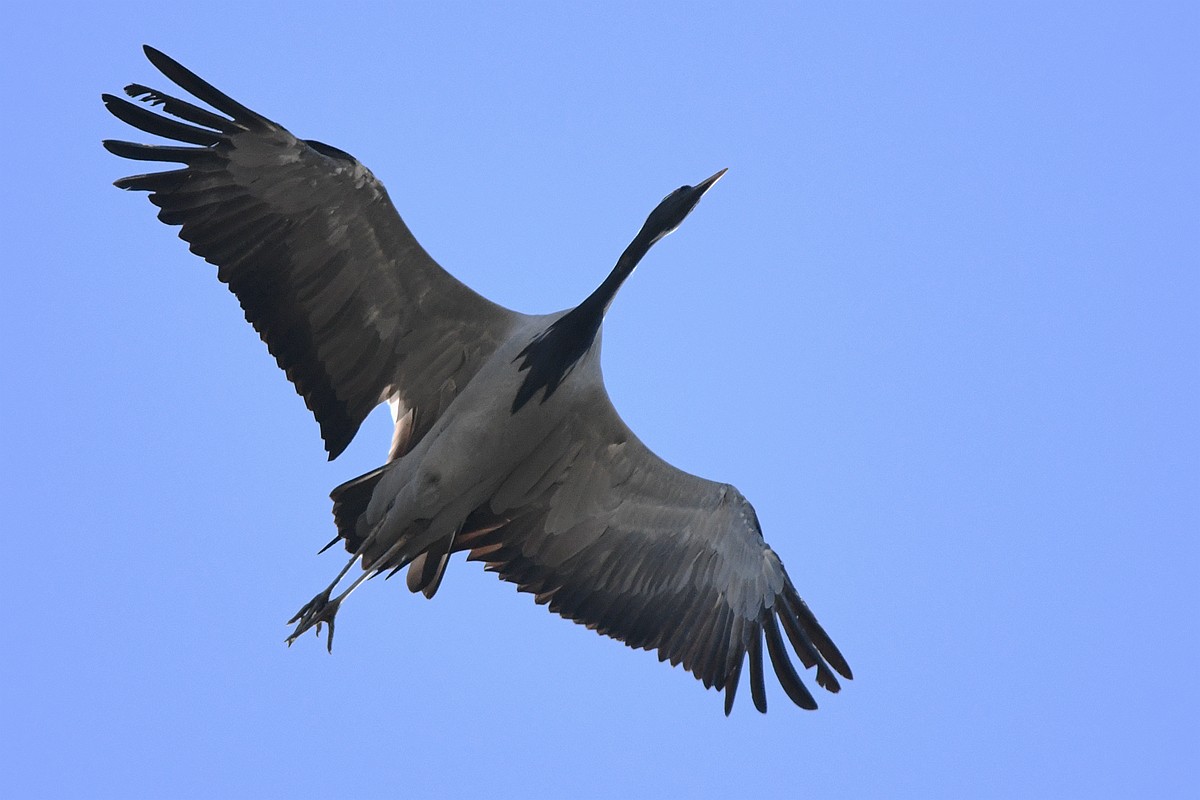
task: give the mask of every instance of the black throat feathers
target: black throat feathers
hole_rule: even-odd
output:
[[[654,243],[662,234],[648,222],[620,256],[611,273],[584,301],[542,331],[513,360],[521,362],[518,371],[530,371],[513,399],[512,414],[517,413],[540,389],[546,388],[541,402],[548,400],[592,345],[604,316],[616,293]]]
[[[511,413],[516,414],[540,389],[545,388],[542,403],[548,400],[594,342],[605,312],[605,303],[593,296],[560,318],[535,337],[514,359],[514,363],[520,361],[518,371],[528,370],[528,374],[518,390],[512,404]]]

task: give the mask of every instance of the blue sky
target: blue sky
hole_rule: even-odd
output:
[[[5,389],[0,400],[7,539],[0,788],[13,797],[651,796],[990,797],[1190,796],[1197,787],[1196,623],[1200,477],[1200,16],[1193,3],[936,3],[705,5],[566,4],[290,5],[287,10],[220,2],[184,5],[110,3],[68,13],[54,3],[10,8],[0,42],[7,110],[3,199]],[[376,414],[341,460],[325,463],[316,426],[207,264],[190,255],[144,200],[109,183],[138,169],[103,152],[99,139],[131,135],[98,101],[129,82],[166,83],[140,54],[143,42],[159,47],[255,110],[360,157],[383,181],[415,234],[441,263],[478,291],[515,309],[544,312],[575,304],[599,282],[654,204],[674,187],[731,169],[677,233],[657,246],[619,296],[605,326],[604,372],[620,413],[657,453],[689,471],[736,484],[756,506],[767,538],[856,671],[856,679],[810,714],[791,707],[773,684],[766,718],[741,697],[731,719],[691,676],[554,617],[476,565],[455,561],[432,603],[393,583],[371,582],[343,610],[333,656],[312,638],[284,648],[285,620],[338,570],[340,554],[315,555],[332,533],[328,489],[379,464],[389,443],[386,414]]]

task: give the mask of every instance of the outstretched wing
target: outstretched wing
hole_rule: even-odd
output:
[[[658,458],[633,435],[603,394],[595,404],[600,413],[565,420],[499,488],[482,516],[468,523],[455,549],[469,551],[468,559],[480,561],[557,613],[635,648],[657,649],[660,659],[683,665],[707,686],[726,690],[725,711],[730,712],[745,658],[749,656],[751,692],[756,709],[766,712],[762,642],[787,697],[803,708],[816,709],[815,701],[798,676],[783,641],[784,634],[805,668],[816,667],[816,683],[834,693],[840,689],[834,670],[849,680],[852,675],[848,664],[798,594],[777,555],[764,542],[754,509],[734,487],[691,476]]]
[[[382,184],[352,156],[320,142],[300,140],[285,129],[228,97],[167,56],[147,46],[146,57],[169,79],[221,114],[135,83],[124,91],[178,118],[174,120],[109,94],[102,97],[112,114],[136,128],[188,145],[152,145],[108,140],[103,145],[114,154],[133,160],[178,163],[182,168],[128,177],[115,182],[119,188],[148,191],[163,223],[177,226],[192,251],[218,267],[218,278],[236,294],[245,313],[316,418],[331,460],[345,449],[370,411],[385,399],[398,402],[394,458],[417,443],[521,316],[477,295],[442,269],[420,246],[394,208]]]

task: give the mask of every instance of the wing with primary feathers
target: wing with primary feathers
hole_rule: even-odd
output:
[[[163,222],[177,227],[192,251],[218,267],[218,277],[236,294],[245,313],[316,418],[331,459],[342,453],[371,409],[394,396],[400,408],[392,457],[397,457],[417,443],[521,316],[481,297],[444,271],[421,247],[397,213],[381,183],[351,155],[319,142],[300,140],[280,126],[228,97],[164,54],[146,46],[147,57],[168,78],[219,113],[136,83],[126,87],[126,94],[162,109],[176,120],[112,95],[103,95],[105,106],[124,123],[187,146],[104,141],[106,149],[128,159],[181,164],[180,168],[128,177],[115,182],[119,188],[147,191]]]
[[[485,512],[505,524],[488,524],[481,518],[469,524],[454,549],[462,550],[561,615],[636,648],[658,651],[659,659],[682,665],[707,686],[726,691],[725,713],[730,712],[744,661],[749,657],[751,694],[757,709],[766,712],[763,647],[788,698],[805,709],[817,708],[815,701],[796,673],[783,640],[785,635],[805,668],[816,668],[816,683],[834,693],[840,688],[835,672],[850,680],[848,664],[798,594],[777,555],[764,542],[754,509],[734,487],[692,476],[659,459],[632,434],[604,396],[598,414],[568,419],[498,488]]]

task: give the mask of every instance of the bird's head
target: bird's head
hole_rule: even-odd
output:
[[[638,236],[648,247],[676,229],[697,204],[701,198],[726,172],[727,168],[721,170],[694,186],[685,185],[668,194],[651,213],[644,224]]]
[[[698,203],[700,199],[728,170],[723,169],[694,186],[685,185],[668,194],[649,215],[642,227],[621,255],[612,271],[602,284],[576,309],[598,310],[599,314],[594,318],[597,325],[620,287],[653,245],[660,239],[675,230]]]

